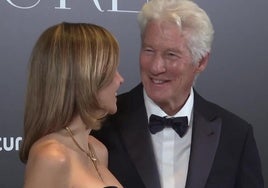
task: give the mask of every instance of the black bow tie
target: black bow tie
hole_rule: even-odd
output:
[[[149,119],[149,128],[151,133],[154,134],[164,129],[164,127],[172,127],[177,133],[181,137],[183,137],[186,133],[188,129],[188,120],[186,116],[173,118],[160,117],[156,115],[152,114]]]

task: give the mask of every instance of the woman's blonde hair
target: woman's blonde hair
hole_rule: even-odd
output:
[[[118,66],[119,56],[119,48],[116,40],[111,33],[104,28],[93,24],[79,23],[62,23],[51,27],[44,31],[38,40],[32,52],[29,65],[29,71],[24,120],[24,138],[20,152],[20,157],[23,162],[27,162],[29,151],[34,142],[43,136],[59,130],[66,126],[76,114],[80,115],[83,122],[92,129],[98,129],[100,124],[95,112],[101,108],[98,102],[97,95],[98,91],[112,80]]]

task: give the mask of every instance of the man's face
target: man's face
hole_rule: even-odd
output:
[[[198,63],[195,65],[192,58],[185,39],[177,25],[171,22],[166,22],[153,20],[148,23],[142,37],[142,44],[140,54],[140,62],[141,78],[146,92],[149,97],[168,114],[172,115],[179,111],[189,96],[191,87],[192,86],[196,75],[205,68]]]

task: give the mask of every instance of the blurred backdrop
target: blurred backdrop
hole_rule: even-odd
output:
[[[120,93],[128,90],[140,82],[139,73],[138,58],[140,43],[139,31],[136,20],[137,14],[142,5],[148,1],[144,0],[83,0],[79,1],[61,0],[42,1],[38,0],[0,0],[0,7],[0,188],[16,188],[22,187],[24,172],[24,165],[19,161],[18,150],[22,137],[24,102],[27,75],[27,66],[29,57],[34,44],[39,36],[47,27],[63,21],[72,22],[90,22],[104,26],[116,36],[120,44],[121,50],[119,70],[124,77],[125,81],[121,88]],[[197,80],[196,88],[201,95],[235,113],[252,124],[261,157],[266,187],[268,183],[268,152],[267,147],[268,139],[267,135],[268,129],[268,88],[267,84],[268,78],[268,57],[267,52],[268,34],[268,0],[262,0],[247,1],[241,0],[195,0],[199,5],[207,11],[214,25],[215,31],[215,38],[208,68]]]

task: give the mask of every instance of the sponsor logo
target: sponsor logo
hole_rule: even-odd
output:
[[[103,12],[107,11],[108,12],[114,12],[137,13],[140,11],[136,10],[132,10],[131,7],[128,9],[120,9],[119,6],[120,5],[119,0],[88,0],[91,4],[93,4],[98,11]],[[18,1],[19,0],[5,0],[7,3],[16,8],[21,9],[30,9],[34,8],[39,5],[39,4],[41,0],[31,0],[31,2],[27,1],[27,3],[23,2],[22,0]],[[57,1],[57,6],[54,7],[54,9],[68,10],[73,9],[69,6],[68,2],[72,0],[55,0],[56,3]],[[111,1],[109,9],[104,10],[102,6],[100,5],[105,1]],[[141,2],[137,2],[139,3],[139,7],[145,3],[149,1],[150,0],[144,0]],[[125,0],[120,0],[122,2],[125,4],[126,4]],[[131,1],[133,2],[133,0],[128,0],[126,0],[130,2]],[[28,4],[26,5],[21,5],[23,4]]]
[[[22,141],[22,137],[0,137],[0,152],[4,151],[8,152],[13,151],[18,151],[20,147],[20,142]]]

